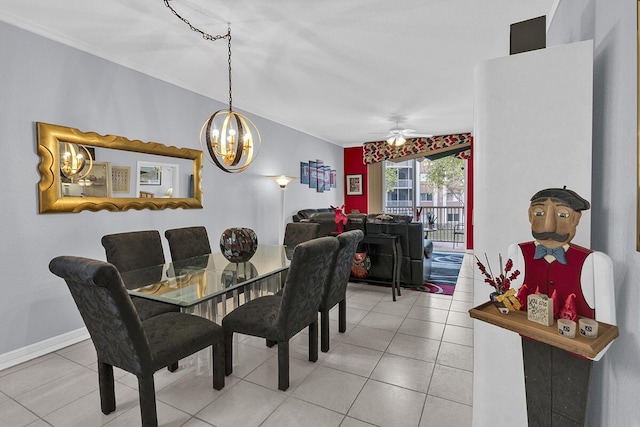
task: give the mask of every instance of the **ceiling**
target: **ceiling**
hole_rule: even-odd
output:
[[[389,130],[396,125],[435,135],[470,132],[473,126],[473,71],[476,64],[489,59],[508,55],[510,24],[543,15],[549,20],[555,5],[553,0],[327,0],[314,2],[295,0],[171,0],[172,7],[201,30],[212,35],[224,34],[230,21],[232,38],[233,107],[258,115],[344,147],[357,146],[367,141],[382,140]],[[1,20],[228,104],[227,40],[206,41],[171,13],[162,0],[0,0]]]

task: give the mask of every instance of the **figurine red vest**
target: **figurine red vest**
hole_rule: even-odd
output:
[[[533,242],[519,243],[525,262],[525,276],[523,281],[532,293],[537,287],[541,293],[551,296],[554,290],[557,292],[557,300],[560,304],[564,304],[570,294],[574,293],[576,297],[575,302],[579,317],[595,318],[595,309],[588,305],[583,295],[581,287],[581,273],[585,260],[593,251],[571,243],[565,254],[567,262],[566,266],[557,261],[548,262],[543,258],[534,260],[535,246]]]

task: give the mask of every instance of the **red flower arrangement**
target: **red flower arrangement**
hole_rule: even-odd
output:
[[[485,257],[487,261],[487,267],[476,257],[477,265],[482,274],[485,276],[484,282],[495,288],[498,294],[505,294],[510,288],[511,281],[515,280],[520,275],[520,271],[518,270],[511,271],[513,267],[513,262],[510,258],[506,263],[503,271],[502,264],[502,258],[499,254],[500,270],[500,274],[497,276],[493,276],[487,255],[485,252]]]

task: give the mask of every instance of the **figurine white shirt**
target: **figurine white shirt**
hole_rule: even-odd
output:
[[[600,322],[616,325],[615,296],[614,285],[613,266],[612,261],[609,256],[601,252],[593,252],[586,257],[582,268],[580,282],[583,295],[586,301],[591,308],[595,309],[595,318]],[[509,247],[508,254],[508,258],[512,260],[514,264],[512,271],[519,270],[521,274],[511,283],[511,288],[518,289],[522,286],[525,275],[525,262],[523,254],[518,244],[513,244]],[[601,351],[596,356],[593,360],[600,360],[611,344],[611,343]]]

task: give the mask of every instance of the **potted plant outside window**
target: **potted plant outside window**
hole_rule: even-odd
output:
[[[428,212],[426,215],[428,230],[432,231],[437,229],[436,223],[437,219],[437,216],[432,212]]]

